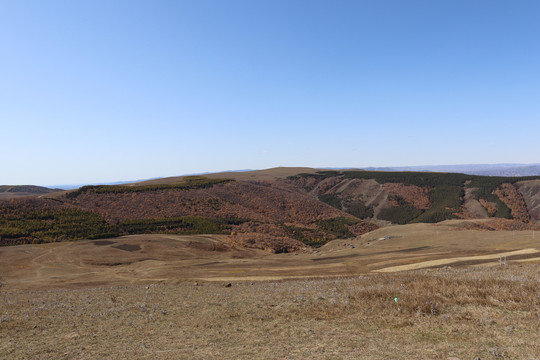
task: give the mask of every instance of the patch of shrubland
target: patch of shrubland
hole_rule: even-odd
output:
[[[65,208],[63,209],[41,209],[15,215],[3,214],[0,218],[0,245],[12,245],[30,243],[43,243],[70,240],[74,240],[104,238],[118,236],[119,234],[116,226],[107,222],[100,216],[92,212],[71,208]]]

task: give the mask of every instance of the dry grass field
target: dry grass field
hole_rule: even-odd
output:
[[[428,225],[422,224],[386,227],[353,239],[334,241],[315,251],[292,254],[275,254],[229,245],[226,236],[137,235],[104,240],[17,246],[0,248],[0,359],[479,359],[540,359],[540,248],[538,235],[532,231],[492,231],[462,230],[469,222],[460,220]],[[507,256],[508,266],[498,266],[499,256]]]
[[[382,228],[357,238],[333,241],[314,251],[283,254],[276,254],[254,249],[249,249],[231,245],[225,235],[132,235],[112,239],[0,247],[0,277],[7,288],[27,289],[105,285],[120,285],[138,283],[173,282],[180,280],[219,281],[244,280],[277,280],[295,278],[335,276],[351,276],[367,273],[446,266],[495,266],[499,256],[507,256],[509,263],[523,261],[540,263],[540,233],[533,231],[494,231],[462,230],[470,221],[455,220],[436,224],[415,224]]]
[[[538,276],[540,269],[539,265],[511,265],[492,269],[485,268],[437,269],[325,279],[249,282],[233,282],[229,288],[224,283],[183,281],[164,284],[89,287],[75,289],[57,288],[34,290],[17,290],[3,289],[0,298],[0,358],[5,359],[475,359],[540,359],[540,304]]]

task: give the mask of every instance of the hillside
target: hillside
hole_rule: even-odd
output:
[[[273,252],[289,252],[321,246],[333,239],[357,236],[389,224],[432,223],[452,219],[504,218],[523,225],[540,223],[540,177],[486,177],[463,174],[365,171],[353,170],[321,170],[306,168],[276,168],[261,171],[237,172],[159,179],[130,184],[85,186],[74,191],[52,194],[48,197],[16,199],[0,203],[0,245],[7,245],[114,237],[122,235],[156,233],[181,234],[226,234],[232,244],[262,249]]]
[[[203,177],[188,177],[180,181],[163,184],[143,184],[127,186],[89,186],[49,199],[28,199],[9,202],[0,207],[0,234],[3,245],[24,243],[117,236],[121,234],[154,233],[197,234],[203,233],[228,234],[234,243],[276,252],[286,252],[305,248],[310,245],[319,246],[335,238],[356,236],[376,228],[374,224],[356,218],[316,199],[286,184],[278,183],[237,181],[230,179],[211,179]]]
[[[0,185],[0,200],[4,200],[11,199],[19,197],[34,196],[48,194],[60,191],[63,191],[60,189],[52,189],[45,187],[38,186],[32,185]]]
[[[526,223],[540,221],[538,206],[540,202],[540,195],[538,191],[538,177],[489,177],[452,173],[347,171],[320,171],[316,173],[304,173],[287,177],[284,181],[301,189],[322,201],[362,219],[368,219],[386,223],[400,224],[424,222],[436,222],[456,218],[485,218],[492,217],[513,219]]]

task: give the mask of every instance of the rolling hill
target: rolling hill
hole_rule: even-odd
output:
[[[488,177],[451,173],[389,172],[350,170],[320,170],[308,168],[276,168],[260,171],[234,172],[158,179],[129,184],[85,186],[75,190],[0,202],[0,244],[5,245],[114,237],[121,235],[157,233],[180,234],[226,234],[232,244],[278,252],[287,252],[321,246],[332,239],[354,237],[390,224],[431,223],[452,219],[508,219],[492,223],[491,229],[506,228],[533,229],[540,221],[540,177]]]
[[[46,187],[31,185],[0,185],[0,200],[5,200],[20,197],[32,196],[48,194],[60,191],[63,191],[60,189],[51,189]]]

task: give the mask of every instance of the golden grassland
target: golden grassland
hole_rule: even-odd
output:
[[[540,355],[540,288],[539,284],[540,264],[512,264],[506,267],[486,268],[443,268],[384,274],[374,274],[340,278],[250,282],[242,281],[232,283],[183,281],[179,283],[30,290],[12,290],[3,288],[0,294],[0,358],[5,359],[475,359],[538,359]]]
[[[0,359],[463,359],[540,359],[540,286],[539,235],[533,231],[483,231],[467,229],[468,221],[451,221],[437,224],[415,224],[382,228],[358,238],[334,241],[312,252],[277,254],[230,245],[224,235],[187,236],[169,235],[136,235],[114,239],[6,247],[0,250]],[[498,256],[508,256],[508,266],[498,266]]]

